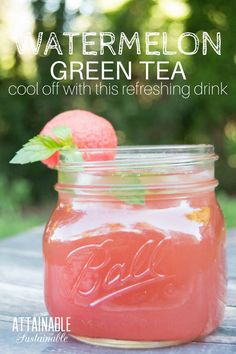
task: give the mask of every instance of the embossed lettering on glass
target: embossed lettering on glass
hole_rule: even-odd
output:
[[[99,161],[99,154],[104,153],[104,149],[90,149],[79,151],[65,151],[61,155],[56,188],[59,194],[58,202],[45,230],[44,241],[45,276],[45,299],[47,308],[51,316],[71,317],[71,335],[80,340],[96,344],[120,347],[140,348],[168,346],[186,342],[208,334],[215,329],[223,318],[226,286],[225,265],[225,232],[223,218],[215,196],[217,181],[214,176],[214,163],[217,158],[211,145],[181,145],[177,146],[133,147],[120,147],[115,150],[106,150],[107,156],[111,155],[111,160]],[[89,161],[89,155],[96,155],[98,161]],[[86,162],[81,159],[81,153],[87,155]]]

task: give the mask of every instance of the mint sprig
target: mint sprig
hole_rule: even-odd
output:
[[[57,126],[52,129],[53,134],[56,136],[57,140],[57,142],[62,144],[64,148],[64,146],[69,146],[74,145],[73,142],[72,138],[72,134],[71,129],[65,126]]]
[[[109,194],[118,199],[125,202],[126,204],[135,205],[144,205],[145,203],[145,192],[146,194],[145,188],[142,183],[140,179],[135,173],[129,172],[121,173],[123,172],[117,172],[112,176],[116,178],[116,183],[122,186],[126,184],[134,186],[131,188],[133,189],[126,189],[117,187],[113,187],[109,189]]]
[[[52,129],[53,135],[54,133],[55,139],[47,135],[38,135],[32,138],[25,144],[23,146],[16,154],[10,162],[12,164],[25,164],[43,160],[48,158],[58,151],[62,149],[66,149],[75,147],[74,142],[73,144],[71,129],[67,127],[63,126],[59,126]]]
[[[46,135],[38,135],[30,139],[15,155],[10,162],[12,164],[25,164],[34,162],[44,160],[52,156],[55,152],[69,149],[77,149],[73,142],[71,129],[65,126],[58,126],[52,129],[54,137]],[[129,172],[117,172],[112,175],[113,183],[118,185],[118,187],[114,186],[108,190],[108,193],[119,200],[131,205],[144,205],[145,199],[145,189],[139,177],[135,173]],[[66,162],[77,162],[80,157],[83,161],[82,154],[79,156],[77,150],[76,151],[76,155],[72,153],[69,155],[61,156],[62,160],[65,159]],[[135,188],[125,190],[125,185],[131,185]]]
[[[135,205],[144,205],[145,203],[145,198],[144,200],[145,195],[145,191],[144,189],[136,190],[134,195],[130,194],[124,194],[125,192],[120,190],[116,190],[112,188],[110,190],[110,195],[111,195],[120,200],[125,202],[126,204]]]

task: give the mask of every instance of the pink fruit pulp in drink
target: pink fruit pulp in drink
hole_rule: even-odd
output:
[[[165,199],[146,200],[145,205],[127,205],[121,202],[112,203],[72,202],[69,197],[61,197],[45,232],[44,245],[45,269],[45,295],[46,305],[51,316],[71,316],[71,334],[78,336],[143,341],[157,341],[180,340],[186,341],[208,334],[218,326],[223,317],[225,296],[225,283],[224,228],[222,215],[213,192],[178,198],[177,194]]]

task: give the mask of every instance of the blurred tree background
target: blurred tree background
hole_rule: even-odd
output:
[[[73,108],[88,109],[109,119],[117,131],[120,144],[184,144],[207,143],[214,144],[221,160],[217,163],[217,176],[220,180],[222,192],[220,198],[230,226],[235,225],[236,204],[232,196],[236,194],[236,74],[235,25],[236,1],[208,0],[203,1],[197,0],[115,0],[111,1],[99,0],[19,0],[1,0],[0,7],[0,79],[0,214],[0,235],[7,235],[44,221],[48,210],[56,196],[52,186],[56,180],[56,173],[39,164],[20,166],[9,165],[9,161],[17,150],[30,138],[38,133],[46,122],[61,111]],[[213,37],[218,30],[222,33],[222,54],[220,58],[211,51],[205,57],[200,54],[189,57],[149,57],[148,60],[168,60],[173,64],[175,60],[181,59],[186,69],[188,79],[187,83],[193,85],[200,82],[217,84],[221,81],[228,85],[229,96],[196,96],[186,99],[176,96],[121,96],[55,96],[31,95],[11,96],[7,92],[10,84],[33,84],[37,81],[42,84],[51,84],[50,67],[55,60],[83,60],[79,46],[75,48],[75,54],[69,57],[67,53],[59,57],[56,51],[51,51],[49,56],[18,55],[14,42],[15,36],[27,31],[31,31],[35,37],[42,30],[46,40],[51,31],[56,32],[61,43],[68,44],[68,38],[62,36],[63,31],[73,31],[77,32],[90,31],[94,32],[111,31],[118,35],[122,31],[131,36],[137,30],[141,35],[146,31],[161,32],[166,30],[170,39],[170,45],[174,42],[179,34],[186,31],[194,32],[200,35],[202,31],[208,31]],[[124,63],[131,59],[134,64],[145,57],[139,57],[132,51],[126,50],[121,58]],[[145,84],[140,68],[135,71],[135,80]],[[105,55],[95,60],[113,60],[106,50]],[[149,80],[150,85],[156,83],[155,74]],[[127,84],[120,79],[119,85]]]

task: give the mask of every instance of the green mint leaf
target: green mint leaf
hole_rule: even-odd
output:
[[[60,126],[53,129],[53,132],[56,138],[56,140],[49,136],[45,135],[38,135],[29,140],[16,154],[10,162],[12,164],[23,164],[30,163],[43,160],[48,158],[54,154],[55,152],[63,149],[74,148],[74,145],[72,139],[72,134],[70,128]]]
[[[130,194],[128,194],[123,190],[124,191],[118,190],[116,190],[112,188],[110,190],[110,194],[116,198],[128,204],[135,205],[144,205],[144,201],[145,191],[143,190],[136,190],[134,195]]]
[[[60,144],[58,143],[48,136],[38,135],[31,139],[25,144],[23,146],[16,154],[10,162],[10,163],[15,164],[23,164],[30,163],[46,159],[56,152],[60,147]]]
[[[141,182],[139,177],[134,173],[123,173],[117,172],[119,173],[115,173],[114,177],[115,177],[114,183],[122,186],[126,184],[134,186],[134,189],[130,190],[126,190],[118,187],[110,188],[109,190],[109,194],[122,201],[123,201],[128,204],[135,205],[144,205],[145,199],[145,189]]]
[[[64,146],[69,145],[67,146],[72,146],[73,145],[72,134],[71,129],[65,126],[57,126],[52,129],[53,134],[56,136],[58,142],[62,143],[63,145]]]

